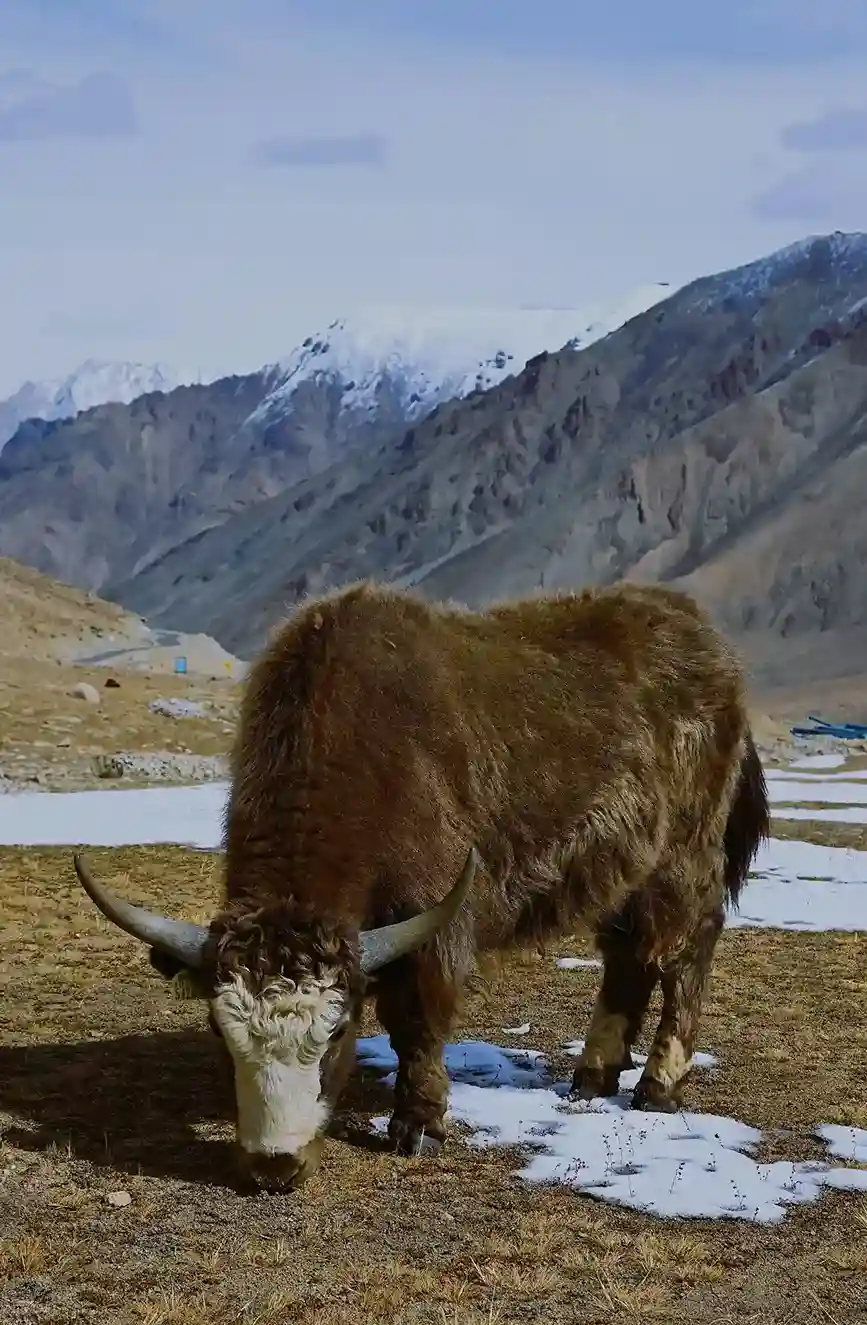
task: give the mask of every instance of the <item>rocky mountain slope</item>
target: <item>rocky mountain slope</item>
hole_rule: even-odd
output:
[[[167,555],[143,574],[113,586],[112,594],[154,615],[210,631],[244,656],[259,645],[274,618],[304,594],[368,574],[418,584],[427,593],[479,603],[504,594],[611,580],[624,575],[681,582],[704,598],[727,627],[746,639],[765,679],[797,671],[826,675],[859,663],[867,633],[867,518],[867,235],[834,235],[803,242],[757,263],[695,282],[582,351],[539,355],[521,374],[464,401],[440,406],[419,424],[317,474]]]
[[[97,576],[107,594],[160,622],[208,632],[242,657],[256,651],[274,620],[305,595],[366,575],[419,585],[425,593],[482,603],[498,596],[631,577],[673,581],[691,588],[746,645],[760,682],[841,676],[863,668],[867,635],[867,521],[863,517],[867,453],[867,234],[815,236],[741,268],[701,279],[641,311],[608,335],[533,356],[519,373],[494,355],[479,379],[440,374],[457,399],[411,400],[382,363],[370,379],[316,369],[316,359],[340,363],[342,327],[302,348],[294,361],[249,377],[132,403],[107,431],[108,406],[35,441],[18,435],[0,458],[0,542],[11,528],[31,560],[68,558],[80,583]],[[43,514],[49,533],[32,516],[15,525],[17,502]]]
[[[109,401],[128,403],[146,392],[169,391],[178,385],[178,375],[164,364],[149,365],[127,362],[111,362],[88,359],[64,379],[25,382],[13,395],[0,402],[0,451],[24,421],[33,418],[51,420],[73,418],[80,412]]]
[[[127,405],[105,404],[61,422],[30,420],[19,428],[0,456],[0,551],[75,583],[97,590],[135,577],[171,549],[184,545],[235,514],[320,474],[352,452],[363,458],[441,401],[473,392],[508,378],[540,350],[584,346],[665,295],[664,286],[647,286],[613,310],[376,310],[363,319],[338,319],[319,335],[308,337],[289,358],[251,374],[141,396]]]

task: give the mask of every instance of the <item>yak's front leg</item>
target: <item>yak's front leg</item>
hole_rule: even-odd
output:
[[[685,950],[663,968],[660,979],[663,995],[663,1008],[660,1023],[643,1072],[634,1092],[632,1108],[675,1113],[681,1106],[681,1093],[690,1069],[702,1004],[716,943],[725,921],[721,909],[705,917]]]
[[[376,1014],[387,1032],[398,1060],[394,1110],[388,1128],[389,1136],[399,1153],[413,1155],[438,1151],[445,1137],[444,1117],[448,1106],[448,1080],[443,1061],[444,1046],[451,1031],[457,1003],[457,989],[454,979],[445,972],[435,953],[424,951],[399,960],[381,971],[376,996]]]
[[[599,935],[599,945],[603,954],[604,966],[602,980],[582,1053],[574,1072],[571,1093],[573,1097],[587,1099],[618,1094],[620,1072],[633,1068],[631,1050],[640,1032],[644,1017],[659,975],[658,967],[639,958],[637,950],[637,937],[630,933],[621,933],[613,928]]]

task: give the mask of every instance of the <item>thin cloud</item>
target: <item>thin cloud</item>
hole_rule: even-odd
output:
[[[332,135],[279,137],[263,141],[254,146],[252,156],[258,165],[275,168],[330,168],[352,166],[375,168],[384,164],[386,157],[386,142],[381,136],[373,134],[337,136]]]
[[[11,88],[7,79],[5,105],[0,106],[0,142],[21,142],[63,138],[97,139],[111,137],[129,137],[138,133],[138,122],[130,90],[122,80],[110,73],[95,73],[85,76],[76,84],[61,86],[44,84],[33,86],[16,70]],[[21,91],[15,96],[16,83]]]
[[[786,127],[780,135],[782,145],[788,149],[809,152],[864,150],[867,146],[867,108],[847,108],[828,112],[811,120],[794,123]]]
[[[844,229],[856,226],[867,205],[867,184],[860,169],[847,169],[823,157],[783,176],[754,199],[751,206],[752,214],[763,221],[792,222],[807,225],[817,224]]]

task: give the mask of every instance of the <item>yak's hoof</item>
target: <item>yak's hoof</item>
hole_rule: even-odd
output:
[[[426,1130],[416,1124],[405,1123],[392,1119],[389,1128],[389,1138],[396,1153],[403,1156],[432,1158],[440,1151],[444,1140],[444,1136]]]
[[[579,1066],[574,1073],[569,1099],[573,1101],[616,1096],[619,1092],[619,1078],[621,1069],[617,1067],[593,1068]]]
[[[659,1082],[651,1078],[642,1078],[638,1083],[633,1094],[631,1105],[632,1109],[663,1113],[673,1113],[678,1111],[680,1107],[680,1101]]]

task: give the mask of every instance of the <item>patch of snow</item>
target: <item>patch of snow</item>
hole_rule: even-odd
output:
[[[0,402],[0,450],[26,418],[54,420],[74,417],[80,412],[107,402],[129,403],[141,395],[156,391],[168,392],[181,383],[178,374],[165,364],[144,364],[133,362],[117,362],[88,359],[64,379],[25,382],[13,395]]]
[[[867,1171],[831,1167],[817,1162],[757,1163],[750,1153],[762,1138],[758,1130],[728,1117],[688,1112],[666,1115],[630,1110],[630,1093],[641,1075],[641,1066],[620,1075],[621,1092],[615,1099],[568,1103],[569,1084],[554,1082],[542,1054],[469,1041],[445,1046],[445,1065],[450,1078],[449,1118],[471,1129],[467,1144],[474,1148],[524,1147],[533,1153],[516,1175],[529,1183],[558,1183],[616,1205],[628,1206],[666,1218],[732,1218],[763,1223],[781,1222],[789,1205],[817,1200],[824,1187],[867,1191]],[[358,1040],[357,1056],[361,1064],[385,1074],[386,1083],[394,1084],[397,1061],[385,1034]],[[715,1064],[712,1055],[695,1055],[697,1067]],[[386,1118],[372,1119],[374,1130],[384,1131]],[[581,1051],[580,1041],[566,1047],[575,1054]]]
[[[529,1033],[531,1028],[531,1023],[523,1023],[523,1025],[511,1027],[503,1027],[504,1033],[517,1035],[518,1036],[523,1036]]]
[[[753,866],[753,877],[790,882],[797,879],[835,881],[848,885],[867,885],[867,852],[848,848],[827,846],[808,842],[772,838],[760,848]]]
[[[755,860],[749,881],[741,896],[739,910],[728,914],[725,922],[732,927],[755,926],[811,931],[867,931],[867,852],[797,841],[772,839],[762,846]]]
[[[167,698],[158,698],[151,701],[148,706],[151,712],[174,718],[207,718],[212,715],[201,703],[178,697],[171,697]]]
[[[557,959],[556,964],[560,969],[573,969],[596,968],[601,967],[602,963],[601,959],[595,958],[562,957]]]
[[[867,805],[867,781],[833,781],[829,778],[818,778],[812,781],[796,781],[768,777],[767,782],[770,802],[781,801],[796,803],[800,801],[817,802],[825,801],[831,803],[844,804]]]
[[[4,796],[0,805],[0,845],[92,845],[111,846],[173,843],[206,849],[217,849],[221,842],[221,818],[228,791],[228,782],[223,781],[194,786],[100,790],[56,793],[48,792]]]
[[[672,289],[659,283],[641,286],[612,308],[562,309],[508,308],[417,308],[397,306],[373,307],[334,320],[323,330],[309,337],[286,359],[262,370],[278,383],[250,418],[250,423],[284,415],[301,383],[318,378],[329,379],[341,387],[341,408],[372,411],[384,386],[395,393],[408,420],[429,413],[438,403],[493,386],[524,368],[527,360],[544,351],[555,352],[564,348],[582,349],[615,330],[635,316],[670,296]]]
[[[831,1154],[836,1157],[867,1165],[867,1129],[837,1124],[823,1124],[816,1128],[816,1134],[825,1141]]]
[[[846,760],[845,754],[826,754],[808,755],[791,762],[790,768],[795,769],[832,768],[845,764]]]

